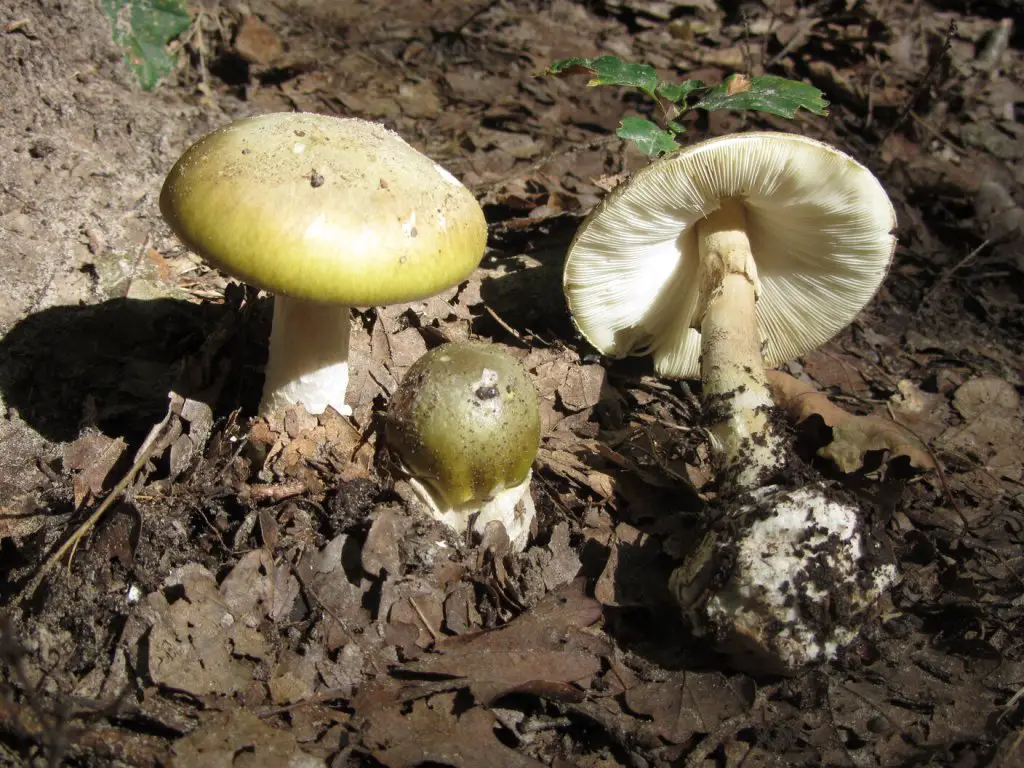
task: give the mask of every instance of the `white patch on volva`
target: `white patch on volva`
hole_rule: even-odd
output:
[[[301,143],[296,143],[293,147],[293,153],[297,155],[301,155],[306,149],[306,144],[299,142]]]

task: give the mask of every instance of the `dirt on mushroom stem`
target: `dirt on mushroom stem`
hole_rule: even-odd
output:
[[[764,477],[777,472],[784,464],[784,451],[769,416],[773,403],[767,384],[761,352],[761,342],[755,307],[758,290],[757,268],[745,230],[746,222],[742,199],[723,200],[721,207],[696,224],[703,275],[703,292],[707,298],[701,321],[701,374],[705,400],[715,399],[714,414],[706,419],[723,486],[740,490],[758,487]]]

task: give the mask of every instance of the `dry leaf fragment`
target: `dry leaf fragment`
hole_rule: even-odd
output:
[[[458,715],[454,694],[443,694],[415,702],[407,713],[393,707],[370,720],[363,736],[363,742],[380,762],[392,768],[405,768],[426,763],[466,768],[485,766],[492,768],[541,768],[543,764],[517,752],[500,741],[494,733],[498,723],[490,712],[478,706]]]
[[[748,91],[751,86],[751,81],[745,75],[739,74],[735,74],[727,81],[727,95],[734,95]]]
[[[476,608],[476,598],[473,585],[467,582],[458,582],[449,592],[444,601],[444,626],[449,632],[459,635],[478,629],[482,623],[482,619]]]
[[[400,575],[401,561],[399,545],[409,526],[409,518],[398,505],[377,505],[372,514],[372,523],[362,550],[362,568],[370,577],[377,578],[384,574],[391,577]]]
[[[570,545],[569,526],[565,521],[557,525],[552,532],[551,538],[543,554],[542,577],[545,588],[549,592],[553,591],[576,578],[582,566],[580,559]]]
[[[172,747],[173,757],[170,765],[174,768],[256,768],[260,766],[284,766],[288,768],[319,768],[325,765],[324,760],[302,752],[298,747],[295,737],[286,730],[275,727],[243,709],[233,709],[228,711],[210,711],[203,713],[201,726],[187,736],[175,742]]]
[[[682,672],[674,674],[664,681],[641,683],[625,692],[625,705],[637,715],[650,717],[660,736],[670,743],[684,743],[696,734],[712,732],[724,721],[749,709],[754,700],[754,684],[745,678],[728,678],[718,672]]]
[[[1024,443],[1024,424],[1022,420],[1020,398],[1013,384],[995,377],[979,377],[966,382],[954,392],[953,405],[965,420],[965,424],[948,429],[940,439],[943,448],[974,457],[992,473],[1013,480],[1021,479],[1024,460],[1021,447]]]
[[[146,647],[148,672],[153,683],[198,696],[213,694],[231,695],[245,689],[251,682],[256,665],[253,660],[263,658],[271,649],[258,631],[246,625],[245,617],[231,612],[219,592],[213,575],[197,564],[184,567],[169,578],[165,586],[180,586],[183,596],[170,603],[163,592],[152,593],[147,598],[148,607],[154,610],[156,619]]]
[[[569,365],[564,380],[557,388],[557,392],[562,405],[568,412],[578,412],[597,405],[599,401],[605,377],[605,371],[602,366],[595,364]]]
[[[819,416],[832,431],[832,441],[818,451],[818,455],[830,460],[844,473],[856,472],[863,466],[865,454],[872,451],[888,451],[891,457],[906,456],[914,467],[922,471],[935,470],[935,463],[925,446],[907,430],[891,420],[877,416],[862,416],[850,414],[830,401],[825,393],[819,392],[809,385],[779,371],[767,371],[769,382],[775,402],[786,410],[794,422],[798,424],[813,416]]]
[[[105,482],[107,477],[124,452],[126,444],[123,438],[112,439],[101,433],[89,431],[65,447],[63,453],[64,468],[78,473],[73,480],[73,487],[75,507],[78,508],[103,492]]]

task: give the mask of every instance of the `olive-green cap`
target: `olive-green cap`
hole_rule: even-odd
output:
[[[482,210],[470,191],[455,177],[381,125],[357,119],[298,113],[279,113],[239,120],[202,137],[183,154],[166,178],[160,197],[161,212],[178,237],[191,249],[223,272],[264,290],[310,301],[366,306],[412,301],[431,296],[461,281],[480,263],[488,235]]]

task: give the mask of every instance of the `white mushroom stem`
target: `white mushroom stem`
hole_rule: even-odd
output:
[[[535,506],[529,491],[532,474],[532,469],[524,481],[518,485],[500,490],[484,503],[474,502],[452,506],[447,503],[440,494],[432,490],[429,485],[411,476],[408,481],[433,517],[460,535],[464,535],[470,527],[476,536],[482,536],[488,523],[495,521],[502,523],[510,539],[512,552],[522,552],[528,543],[531,525],[536,513]]]
[[[705,295],[709,297],[701,322],[701,369],[705,403],[713,415],[710,429],[713,453],[725,484],[738,490],[759,487],[767,475],[781,467],[783,460],[782,444],[770,420],[773,403],[766,381],[755,308],[758,288],[757,272],[746,230],[746,219],[742,202],[729,199],[697,225],[700,253],[705,273]]]
[[[274,299],[273,322],[260,413],[264,414],[295,404],[302,404],[310,414],[322,414],[329,405],[342,415],[351,415],[351,408],[344,403],[348,382],[348,364],[350,325],[350,307],[333,304],[324,304],[278,295]]]

